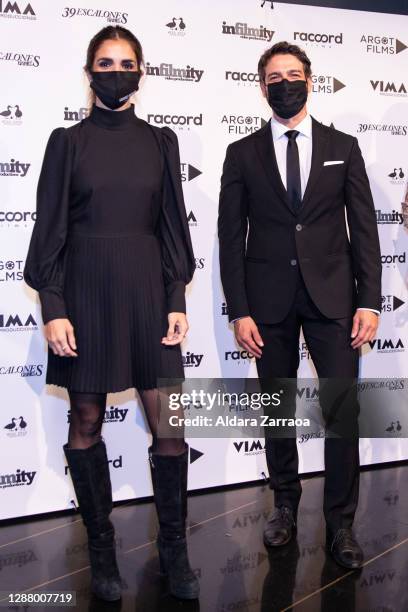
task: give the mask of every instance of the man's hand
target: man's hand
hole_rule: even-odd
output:
[[[259,359],[262,355],[262,351],[259,347],[265,346],[264,344],[258,330],[257,326],[251,317],[247,316],[240,319],[234,322],[234,330],[236,339],[239,345]]]
[[[46,338],[53,353],[62,357],[77,357],[78,355],[76,351],[77,349],[74,332],[74,329],[70,321],[66,318],[51,319],[44,327]]]
[[[351,346],[355,349],[359,348],[365,343],[374,339],[377,331],[379,320],[379,316],[373,312],[368,310],[357,310],[353,318],[353,326],[351,336],[353,339]]]
[[[169,328],[168,326],[167,336],[162,338],[162,343],[169,346],[174,345],[181,343],[185,336],[189,328],[189,327],[185,313],[171,312],[168,315]]]

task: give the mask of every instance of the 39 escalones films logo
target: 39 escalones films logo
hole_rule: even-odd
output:
[[[7,365],[9,366],[0,365],[0,375],[14,375],[22,377],[33,377],[42,376],[44,368],[44,364],[15,364],[13,365]]]
[[[25,53],[14,51],[7,50],[9,51],[0,51],[0,61],[15,62],[16,65],[21,66],[32,67],[37,68],[40,64],[40,55],[34,55],[29,53]]]
[[[128,19],[128,13],[120,11],[114,11],[95,8],[86,8],[67,6],[63,8],[61,16],[64,18],[83,17],[100,18],[105,20],[112,25],[114,23],[119,24],[126,24]]]

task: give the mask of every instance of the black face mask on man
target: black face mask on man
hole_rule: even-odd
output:
[[[113,110],[118,108],[124,104],[134,92],[138,90],[141,76],[140,71],[89,71],[92,78],[90,86],[104,105]]]
[[[298,114],[306,103],[308,94],[307,87],[307,82],[303,80],[298,80],[290,81],[287,79],[282,79],[281,81],[273,83],[267,84],[268,98],[268,103],[276,114],[283,119],[288,119]]]

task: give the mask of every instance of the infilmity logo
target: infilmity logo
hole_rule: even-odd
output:
[[[22,19],[36,20],[36,15],[31,3],[5,0],[0,0],[0,17]]]
[[[4,176],[25,177],[31,165],[30,163],[24,163],[14,159],[15,158],[11,158],[10,161],[4,162],[0,162],[0,176]]]
[[[222,34],[237,36],[243,39],[254,40],[258,40],[270,42],[274,34],[274,31],[268,29],[261,25],[258,27],[250,27],[247,23],[243,22],[238,22],[233,25],[228,25],[226,21],[223,21],[222,26]]]
[[[346,85],[333,76],[323,75],[312,75],[313,89],[313,93],[324,94],[333,94],[346,87]]]
[[[196,69],[195,67],[188,65],[184,68],[179,68],[170,63],[162,63],[157,66],[151,65],[148,61],[146,64],[146,71],[147,75],[152,76],[161,77],[167,80],[184,81],[195,83],[200,82],[205,70]]]
[[[300,41],[303,43],[311,43],[315,45],[326,46],[326,45],[331,46],[333,43],[338,45],[343,44],[343,33],[336,34],[318,33],[298,32],[294,32],[293,37],[295,41]]]
[[[407,49],[407,46],[395,37],[379,35],[363,34],[360,41],[367,53],[382,54],[395,55]]]
[[[0,474],[0,489],[8,488],[18,486],[31,485],[37,472],[35,471],[29,471],[18,469],[14,473],[4,474]]]

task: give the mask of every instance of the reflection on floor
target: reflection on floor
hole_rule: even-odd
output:
[[[138,612],[183,610],[209,612],[281,611],[293,609],[300,612],[408,612],[408,466],[362,472],[360,502],[355,528],[366,555],[366,566],[359,572],[348,572],[338,567],[325,553],[324,544],[325,531],[322,510],[323,478],[315,477],[304,481],[299,520],[297,539],[287,546],[268,554],[262,543],[262,531],[264,520],[273,505],[273,494],[265,485],[257,485],[228,491],[194,495],[189,500],[189,548],[192,565],[200,579],[201,593],[199,602],[180,602],[166,594],[158,572],[158,561],[154,539],[157,527],[154,505],[148,502],[115,507],[112,515],[117,534],[118,559],[125,587],[121,604],[105,604],[91,597],[89,586],[89,573],[85,530],[78,514],[5,526],[0,531],[0,591],[9,590],[19,591],[36,587],[35,591],[76,590],[77,610],[117,610]],[[38,610],[43,608],[29,606],[11,609]]]

